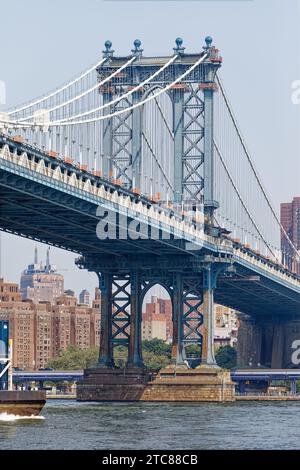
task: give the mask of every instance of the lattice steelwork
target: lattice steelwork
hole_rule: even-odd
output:
[[[112,345],[128,345],[130,333],[130,276],[114,275],[112,279]]]
[[[183,112],[184,110],[184,124],[182,133],[184,138],[183,161],[183,185],[182,190],[185,200],[199,201],[203,202],[203,197],[204,179],[203,174],[204,152],[204,146],[203,142],[204,134],[204,103],[201,90],[196,86],[191,85],[185,90]]]
[[[135,48],[132,52],[135,60],[120,73],[112,77],[105,88],[100,88],[104,103],[112,102],[109,113],[146,101],[143,106],[112,117],[103,129],[103,158],[107,163],[104,167],[104,176],[113,176],[127,186],[132,187],[152,196],[159,194],[160,199],[178,202],[187,201],[204,202],[205,161],[211,166],[213,157],[213,150],[210,144],[213,117],[209,110],[215,88],[215,74],[222,63],[217,50],[211,44],[211,38],[207,38],[204,52],[208,54],[203,63],[196,64],[202,54],[186,54],[182,45],[182,40],[178,37],[174,51],[174,58],[158,57],[144,57],[140,41],[135,41]],[[115,57],[108,42],[105,54],[108,60],[97,69],[99,82],[110,76],[128,61],[128,57]],[[208,212],[216,206],[212,192],[214,187],[207,176],[207,204]],[[148,97],[176,82],[164,96],[147,102]],[[114,105],[115,100],[134,89],[134,93]],[[177,83],[176,79],[189,70],[195,63],[196,67]],[[206,103],[208,103],[208,113],[206,113]],[[208,134],[205,142],[206,129]]]
[[[183,281],[183,294],[182,298],[183,302],[183,345],[194,344],[198,344],[202,349],[202,345],[203,339],[202,334],[200,330],[203,323],[203,313],[201,309],[203,302],[203,287],[202,282],[197,281],[194,279],[188,279]]]
[[[132,112],[128,111],[121,114],[112,119],[112,131],[111,135],[112,141],[111,170],[111,175],[116,180],[122,180],[125,187],[132,187],[132,181],[131,174],[128,172],[132,162]],[[128,108],[132,105],[132,101],[128,99],[124,99],[119,102],[118,105],[114,106],[111,111],[117,111]]]

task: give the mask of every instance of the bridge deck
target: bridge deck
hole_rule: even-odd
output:
[[[129,267],[129,259],[140,259],[141,266],[151,269],[168,269],[163,261],[172,259],[187,275],[196,268],[204,253],[222,257],[230,257],[236,269],[235,273],[222,278],[216,291],[216,301],[220,303],[250,314],[300,315],[300,279],[282,266],[264,258],[260,255],[225,238],[214,238],[204,234],[203,224],[195,225],[188,220],[182,221],[178,215],[158,206],[149,199],[119,187],[110,182],[86,173],[73,166],[57,160],[42,152],[24,144],[19,144],[4,136],[0,136],[0,197],[1,229],[5,231],[62,248],[80,254],[86,254],[125,272]],[[146,223],[153,228],[159,228],[159,239],[128,239],[99,240],[95,232],[100,217],[95,214],[99,206],[116,214],[127,215],[129,219]]]

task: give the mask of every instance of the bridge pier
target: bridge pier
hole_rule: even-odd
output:
[[[257,367],[261,364],[262,342],[262,325],[255,319],[246,315],[240,315],[239,318],[238,343],[238,358],[237,356],[238,365],[250,367]]]
[[[280,321],[280,319],[276,319],[275,323],[273,326],[273,330],[272,351],[272,355],[271,368],[274,369],[281,369],[283,366],[283,357],[285,344],[285,325],[283,325]]]
[[[216,287],[217,277],[217,273],[213,265],[209,264],[205,268],[203,274],[203,300],[204,322],[204,326],[201,365],[206,365],[210,367],[217,367],[214,352],[214,291]]]
[[[98,368],[85,371],[83,380],[78,384],[77,395],[79,400],[120,401],[135,401],[139,400],[154,401],[219,401],[223,396],[221,392],[223,385],[227,395],[231,401],[233,394],[233,385],[228,376],[224,378],[215,361],[214,352],[214,295],[218,274],[228,268],[228,260],[210,257],[196,264],[189,258],[183,258],[176,263],[168,257],[164,259],[148,260],[133,257],[126,260],[126,267],[117,260],[110,260],[111,269],[98,274],[101,293],[101,328],[100,351]],[[153,285],[161,282],[167,289],[171,297],[173,308],[173,330],[172,363],[165,369],[161,370],[154,382],[150,381],[150,375],[143,363],[142,350],[142,302],[146,294]],[[188,369],[186,359],[186,347],[191,344],[199,345],[201,353],[201,367],[192,371]],[[113,346],[122,344],[128,347],[128,359],[124,369],[117,368],[114,363]],[[95,269],[94,265],[85,263],[90,270]]]
[[[101,338],[99,354],[99,361],[98,363],[99,367],[114,367],[112,344],[112,310],[111,306],[112,298],[112,275],[109,273],[103,273],[100,275],[98,275],[99,279],[99,285],[101,293],[101,313],[100,336]]]
[[[270,316],[263,315],[256,318],[245,315],[240,315],[239,320],[240,324],[238,332],[238,366],[256,367],[260,366],[265,367],[271,367],[272,369],[291,368],[300,368],[300,321],[296,316],[284,315],[282,317],[269,315]]]
[[[141,293],[141,288],[140,275],[139,271],[132,271],[131,274],[131,302],[130,307],[131,311],[130,320],[130,335],[129,342],[128,359],[127,366],[128,368],[132,367],[143,368],[142,349],[141,325],[142,321],[142,307],[140,299]]]
[[[186,367],[184,360],[183,338],[184,334],[184,326],[183,297],[183,279],[181,273],[176,273],[174,277],[173,302],[173,333],[172,356],[172,361],[176,366],[181,367]]]

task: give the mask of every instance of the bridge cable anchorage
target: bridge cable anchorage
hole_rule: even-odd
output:
[[[105,62],[106,62],[107,58],[105,58],[100,61],[84,72],[78,77],[62,86],[62,87],[52,92],[46,96],[40,98],[35,101],[32,102],[14,110],[8,112],[9,115],[16,114],[27,109],[42,103],[42,102],[46,101],[51,98],[64,91],[72,86],[77,83],[88,75]]]
[[[101,86],[108,82],[109,81],[121,72],[128,66],[136,60],[136,57],[132,57],[131,59],[110,75],[92,87],[82,93],[63,103],[61,103],[52,108],[44,110],[50,113],[67,106],[82,98],[92,92],[96,90]],[[18,122],[25,122],[35,117],[34,114],[20,119],[19,118]]]
[[[284,228],[281,223],[276,211],[273,206],[260,177],[248,150],[247,146],[243,137],[240,130],[233,112],[231,105],[227,96],[220,77],[216,74],[217,81],[221,91],[223,97],[231,118],[240,141],[244,150],[246,156],[251,168],[260,188],[271,211],[279,227],[284,235],[290,246],[295,253],[298,260],[300,260],[300,256],[296,247],[291,240],[289,236]]]
[[[171,59],[158,70],[144,81],[133,88],[126,93],[107,103],[99,107],[90,110],[80,114],[64,119],[55,122],[56,125],[60,125],[66,121],[70,119],[75,119],[83,117],[94,113],[102,110],[108,107],[110,107],[116,104],[120,101],[125,99],[130,96],[135,92],[142,88],[162,72],[177,59],[178,55],[174,55]],[[131,59],[136,60],[136,56]],[[127,108],[128,111],[131,108]]]
[[[218,146],[215,140],[214,141],[214,146],[217,152],[221,162],[225,170],[234,189],[240,201],[246,212],[261,238],[270,252],[274,257],[274,258],[278,260],[278,258],[271,248],[270,244],[267,242],[264,236],[261,232],[253,217],[250,212],[241,195],[236,185],[230,172]]]
[[[45,123],[44,125],[49,127],[66,126],[71,126],[81,124],[87,124],[113,118],[114,117],[137,108],[151,101],[164,93],[170,89],[175,85],[181,81],[205,60],[208,55],[206,52],[197,62],[175,80],[164,88],[160,90],[155,94],[148,97],[136,104],[126,108],[122,109],[110,114],[103,115],[98,117],[85,120],[64,122],[60,121]],[[121,95],[120,99],[124,99],[125,95]],[[141,83],[137,88],[138,90],[142,85]],[[108,103],[111,105],[114,101]],[[95,113],[95,110],[91,111]],[[91,112],[87,113],[90,114]]]

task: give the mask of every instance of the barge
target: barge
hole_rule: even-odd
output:
[[[46,402],[46,392],[42,390],[36,391],[14,391],[2,390],[0,393],[0,413],[6,413],[11,415],[28,417],[35,416],[39,415]]]

